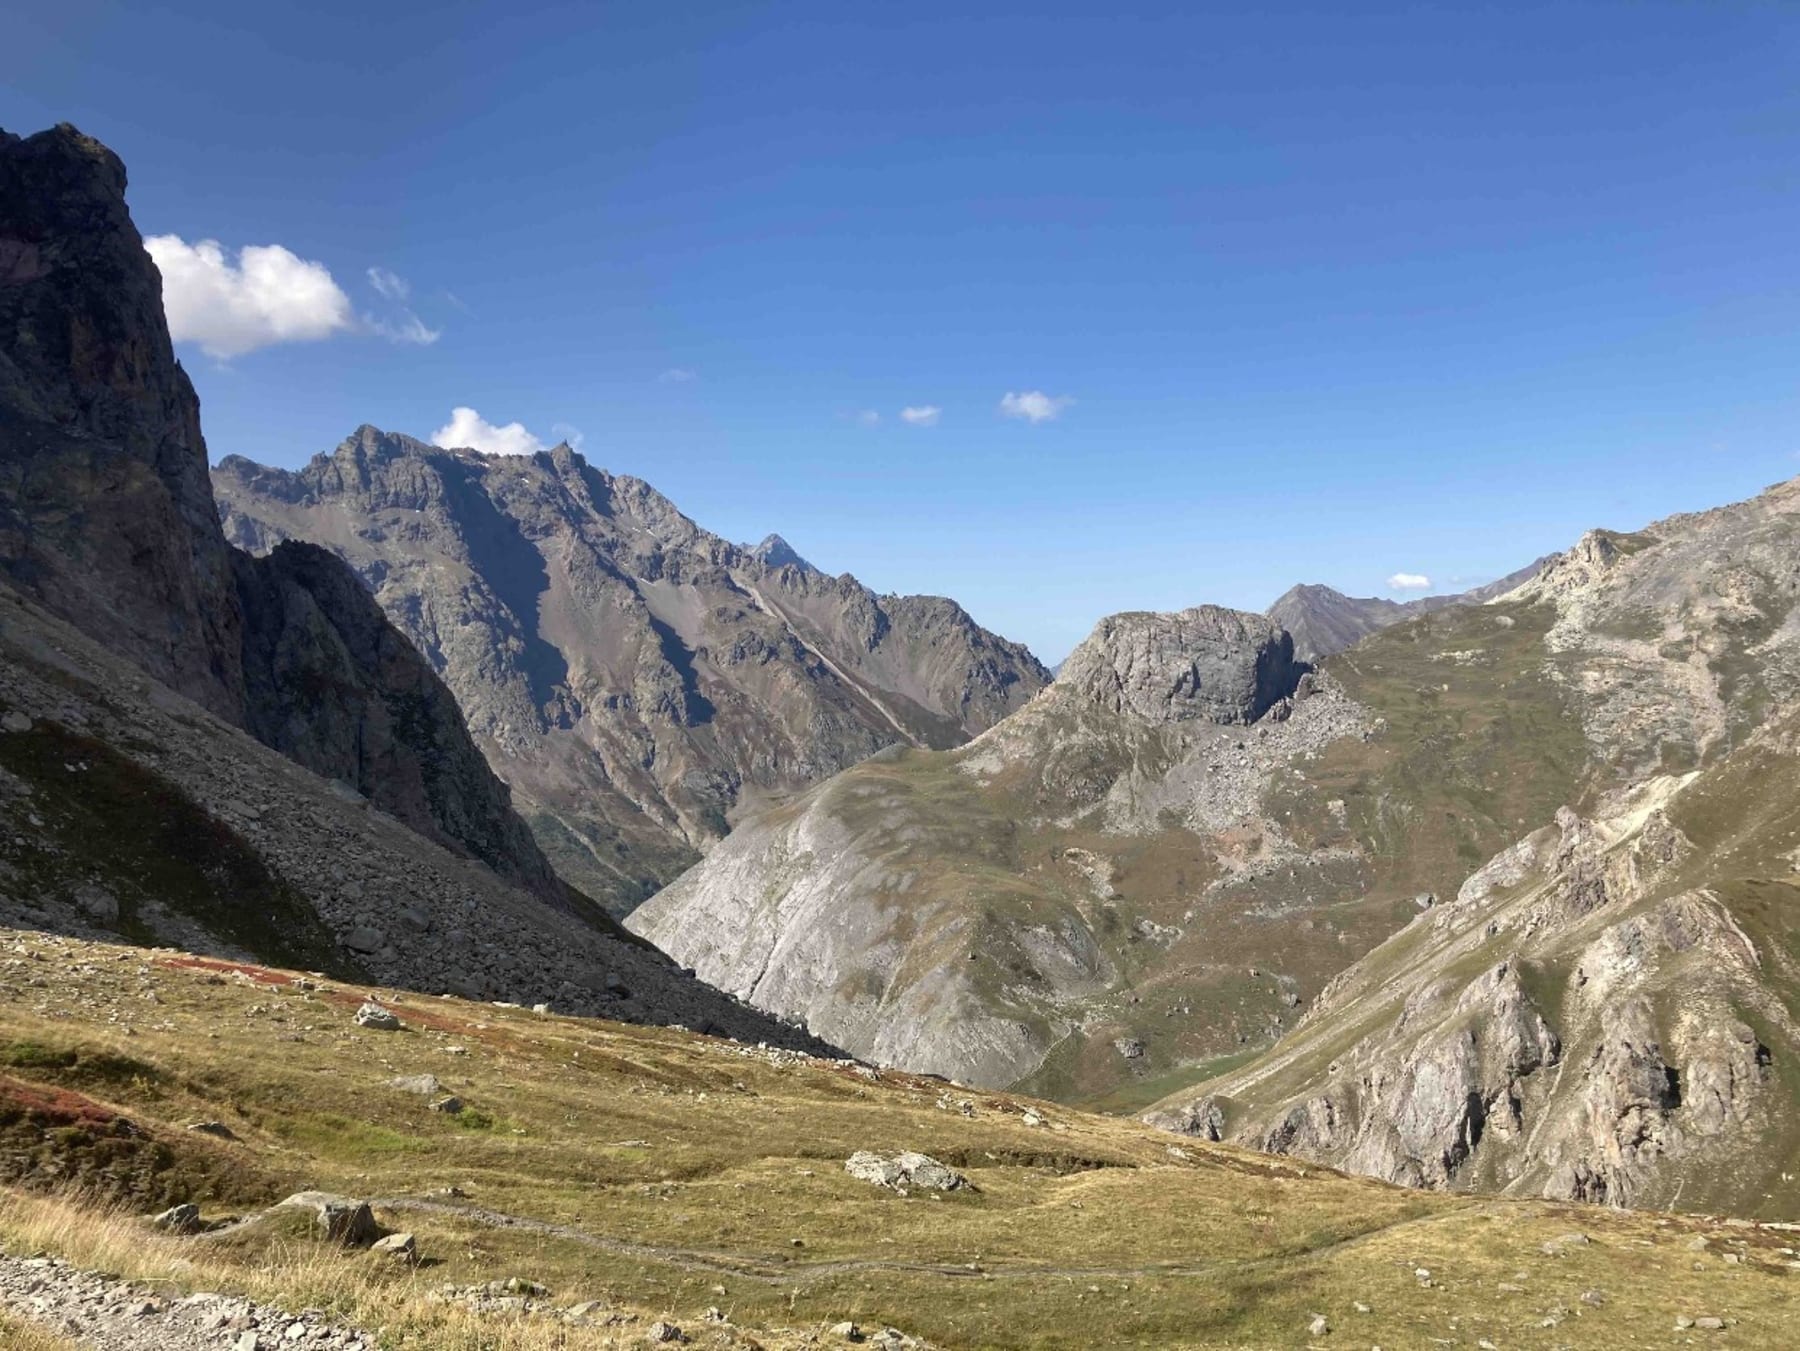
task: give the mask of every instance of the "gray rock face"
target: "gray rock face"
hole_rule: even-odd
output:
[[[890,744],[954,747],[1021,705],[1049,679],[1028,651],[981,629],[955,603],[935,597],[879,597],[849,577],[826,577],[775,536],[749,551],[703,531],[645,483],[597,470],[565,445],[529,458],[442,449],[367,427],[294,474],[228,457],[213,475],[225,531],[258,554],[291,539],[312,540],[351,563],[381,606],[455,692],[483,751],[511,785],[526,817],[563,874],[622,913],[679,872],[724,833],[743,805],[812,783]]]
[[[1202,606],[1171,614],[1133,612],[1105,618],[1062,666],[1057,678],[1060,688],[1117,713],[1127,712],[1155,723],[1198,719],[1227,725],[1253,722],[1278,701],[1292,694],[1304,668],[1295,664],[1292,638],[1270,619],[1213,606]]]
[[[162,309],[160,279],[126,211],[124,166],[106,148],[66,126],[23,139],[0,132],[0,554],[0,577],[173,688],[318,772],[344,780],[408,824],[482,860],[557,903],[574,904],[511,809],[506,790],[481,761],[449,693],[334,560],[297,551],[261,561],[232,549],[218,526],[195,393],[173,354]]]
[[[196,396],[173,353],[163,314],[159,278],[125,208],[125,167],[107,148],[66,125],[23,139],[0,131],[0,445],[0,573],[150,672],[234,721],[243,710],[239,620],[230,550],[215,526]]]

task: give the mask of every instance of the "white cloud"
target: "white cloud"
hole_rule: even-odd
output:
[[[937,425],[941,417],[942,407],[929,405],[913,407],[909,406],[902,409],[899,415],[901,420],[910,425],[928,427]]]
[[[1388,588],[1395,590],[1428,590],[1432,584],[1431,580],[1427,575],[1402,572],[1397,572],[1388,578]]]
[[[999,404],[999,410],[1004,416],[1022,419],[1034,424],[1053,420],[1076,401],[1070,396],[1051,396],[1039,391],[1027,391],[1019,393],[1009,392],[1004,395]]]
[[[370,315],[362,315],[362,326],[369,332],[396,343],[411,345],[429,345],[435,343],[442,335],[442,329],[430,329],[417,315],[405,310],[397,321],[383,320]]]
[[[376,291],[385,298],[398,302],[404,302],[410,297],[410,285],[400,276],[388,269],[377,266],[373,266],[367,269],[367,278]]]
[[[691,369],[675,367],[663,371],[658,377],[659,383],[676,384],[690,383],[697,379],[697,373]]]
[[[552,424],[551,433],[559,441],[568,444],[570,448],[579,451],[582,447],[585,439],[584,434],[579,428],[567,423],[558,422]]]
[[[470,448],[487,453],[502,455],[532,455],[545,449],[545,445],[519,422],[499,426],[488,422],[473,408],[460,406],[453,409],[450,422],[433,433],[430,438],[433,444],[447,448]]]
[[[865,409],[855,414],[855,419],[858,424],[867,427],[874,427],[880,423],[880,413],[873,409]]]
[[[302,259],[281,245],[247,246],[240,250],[235,264],[216,240],[201,240],[191,245],[174,234],[148,237],[144,243],[163,276],[164,307],[173,339],[195,342],[210,356],[226,360],[277,343],[321,340],[357,326],[351,302],[323,263]]]

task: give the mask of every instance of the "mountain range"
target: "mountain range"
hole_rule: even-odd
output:
[[[748,824],[627,922],[726,990],[808,1023],[860,1055],[1116,1109],[1151,1105],[1158,1124],[1422,1185],[1489,1188],[1626,1204],[1696,1203],[1767,1215],[1793,1210],[1796,957],[1792,852],[1800,841],[1783,786],[1800,769],[1791,724],[1800,713],[1800,480],[1748,502],[1627,532],[1594,531],[1502,596],[1425,609],[1304,670],[1285,631],[1267,618],[1207,609],[1104,620],[1044,694],[963,749],[881,755]]]
[[[564,877],[622,914],[699,858],[742,814],[839,771],[890,745],[952,748],[994,724],[1046,685],[1050,675],[1026,649],[982,629],[952,600],[878,595],[849,576],[826,576],[775,535],[750,550],[703,531],[646,483],[598,470],[566,445],[519,458],[443,449],[365,425],[335,450],[290,473],[228,456],[212,476],[226,537],[257,555],[297,538],[328,548],[356,569],[383,610],[455,693],[477,742],[512,789],[522,814]]]
[[[775,534],[751,549],[707,533],[641,480],[607,474],[566,445],[523,457],[438,447],[368,426],[295,472],[228,458],[210,472],[195,394],[171,347],[156,272],[126,211],[124,167],[100,144],[65,127],[0,146],[0,924],[315,970],[331,979],[706,1032],[871,1064],[843,1068],[842,1097],[895,1072],[938,1074],[989,1096],[904,1087],[909,1104],[972,1118],[1012,1091],[1135,1115],[1200,1145],[1241,1144],[1409,1185],[1792,1218],[1799,1172],[1800,902],[1800,483],[1632,532],[1602,531],[1477,592],[1397,604],[1300,586],[1260,615],[1208,605],[1105,617],[1056,674],[943,598],[886,596],[817,569]],[[738,1093],[741,1083],[681,1069],[679,1083]]]
[[[1545,557],[1494,581],[1460,593],[1427,596],[1404,602],[1375,597],[1354,598],[1323,584],[1297,584],[1269,606],[1266,613],[1293,636],[1296,652],[1304,660],[1315,661],[1346,649],[1379,630],[1414,617],[1456,605],[1479,604],[1512,591],[1536,575],[1549,560]]]

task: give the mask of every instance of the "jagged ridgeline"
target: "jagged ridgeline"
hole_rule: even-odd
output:
[[[1028,650],[982,629],[952,600],[918,596],[879,596],[849,576],[827,577],[776,535],[747,550],[702,530],[644,482],[596,469],[565,444],[535,455],[509,457],[446,449],[367,427],[294,473],[227,457],[213,476],[227,537],[256,554],[297,538],[325,546],[352,565],[385,611],[457,694],[479,746],[510,784],[526,819],[562,874],[622,914],[679,873],[759,802],[810,785],[893,744],[941,749],[962,744],[1025,703],[1050,677]]]
[[[0,821],[0,922],[283,960],[402,985],[724,1030],[811,1046],[817,1043],[687,978],[556,875],[469,734],[452,693],[339,559],[319,546],[290,541],[260,558],[231,547],[218,524],[194,390],[171,351],[159,278],[125,207],[125,169],[106,147],[66,126],[25,138],[0,133]]]

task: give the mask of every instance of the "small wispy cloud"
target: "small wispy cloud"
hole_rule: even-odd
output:
[[[940,420],[942,411],[941,407],[932,405],[902,407],[899,415],[901,421],[911,426],[928,427],[937,425]]]
[[[380,266],[366,268],[366,277],[371,287],[394,308],[390,317],[365,312],[360,316],[362,329],[396,344],[424,346],[435,343],[442,335],[442,329],[432,329],[406,304],[411,294],[411,287],[407,280],[391,270]]]
[[[433,433],[429,439],[433,444],[446,448],[469,448],[495,455],[532,455],[545,449],[544,443],[517,421],[502,426],[488,422],[473,407],[459,406],[452,410],[450,421]]]
[[[1075,403],[1074,398],[1067,396],[1052,396],[1036,390],[1021,392],[1007,392],[1000,401],[999,410],[1002,415],[1036,424],[1054,420],[1067,408]]]
[[[403,303],[410,298],[410,286],[402,277],[390,270],[379,266],[372,266],[367,269],[366,274],[369,282],[380,295],[395,302]]]
[[[1393,590],[1427,590],[1433,585],[1428,575],[1403,572],[1396,572],[1387,579],[1388,587]]]
[[[578,452],[582,447],[585,439],[584,434],[577,426],[563,422],[552,423],[551,434],[557,441],[565,443]]]
[[[698,379],[697,372],[689,368],[673,367],[665,370],[657,377],[659,383],[670,384],[685,384],[694,382]]]
[[[406,345],[429,345],[435,343],[442,335],[442,329],[431,329],[415,314],[407,310],[398,320],[387,320],[368,314],[361,316],[362,326],[367,331],[395,343]]]
[[[860,425],[866,427],[873,427],[879,425],[882,415],[875,409],[864,409],[854,414],[854,420]]]

